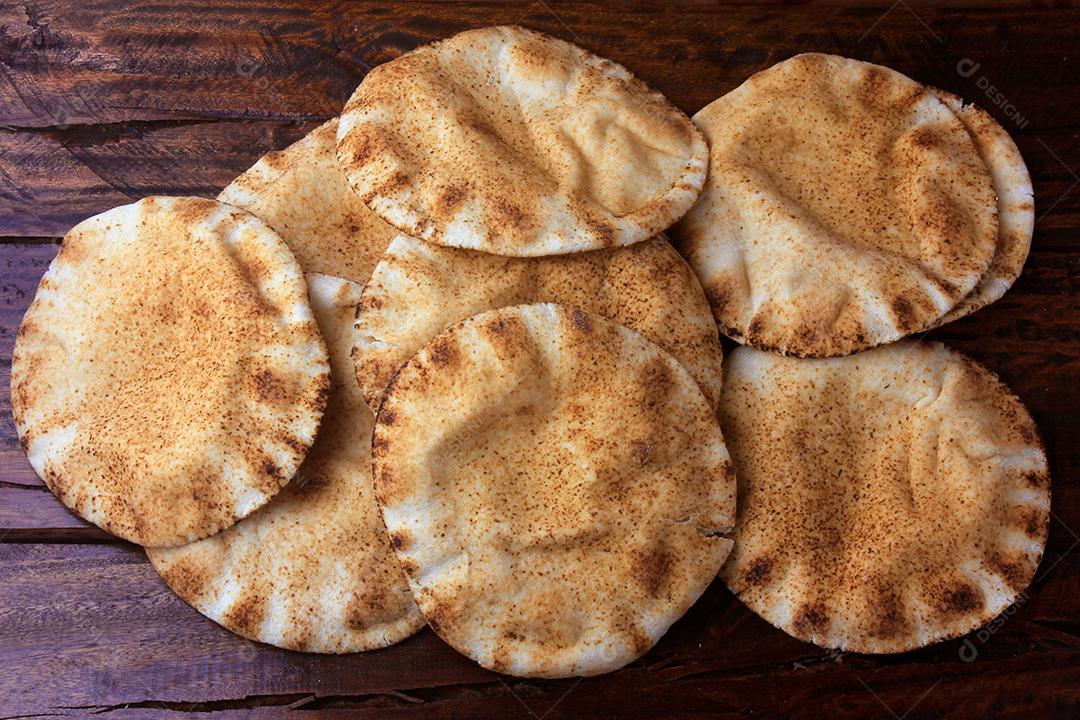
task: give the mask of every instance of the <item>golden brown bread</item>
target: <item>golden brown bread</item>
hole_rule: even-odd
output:
[[[707,149],[700,133],[682,112],[619,65],[564,41],[519,27],[490,27],[466,32],[416,50],[371,70],[345,106],[338,130],[338,158],[352,187],[375,213],[407,234],[435,243],[508,255],[549,255],[633,244],[654,236],[680,217],[696,199],[704,181]]]
[[[226,187],[218,196],[218,200],[246,209],[274,228],[288,244],[304,271],[329,274],[362,283],[366,281],[382,253],[398,231],[371,212],[350,188],[336,159],[336,136],[338,120],[334,117],[282,151],[268,153]]]
[[[263,505],[291,479],[313,441],[329,387],[327,351],[309,307],[305,280],[286,244],[271,228],[245,211],[205,199],[152,197],[92,217],[70,230],[44,278],[20,328],[12,363],[12,406],[21,441],[36,472],[66,505],[88,520],[121,537],[146,546],[175,546],[218,532]]]
[[[370,439],[374,420],[354,382],[351,358],[353,316],[361,285],[325,275],[308,274],[312,307],[330,350],[333,388],[317,439],[296,478],[266,506],[217,535],[181,547],[147,550],[151,563],[171,588],[203,614],[247,638],[294,650],[327,653],[345,653],[384,647],[415,633],[424,623],[388,541],[376,504],[371,481]]]
[[[694,118],[710,142],[709,177],[700,201],[672,231],[672,237],[702,281],[721,331],[738,341],[785,354],[819,357],[845,355],[931,328],[972,289],[989,267],[997,242],[996,202],[989,172],[964,125],[934,93],[909,78],[883,67],[829,55],[798,55],[751,77],[738,88],[701,110]]]
[[[814,360],[789,358],[741,347],[727,357],[720,416],[739,480],[739,512],[734,551],[720,574],[733,592],[757,614],[796,637],[829,648],[876,653],[902,652],[966,633],[1004,611],[1031,582],[1045,547],[1050,507],[1050,486],[1046,458],[1033,421],[1021,402],[992,373],[970,359],[937,343],[906,341],[843,358]]]
[[[1009,134],[985,111],[973,104],[964,104],[961,98],[941,90],[933,89],[934,93],[951,109],[967,128],[980,155],[990,172],[997,199],[999,232],[996,248],[990,266],[975,288],[940,320],[941,324],[957,320],[998,300],[1020,276],[1030,248],[1034,226],[1034,201],[1031,180],[1019,150]]]
[[[688,372],[671,356],[638,334],[601,316],[555,304],[512,306],[486,312],[451,326],[414,355],[394,378],[380,407],[373,443],[375,488],[390,539],[408,575],[416,600],[432,628],[455,648],[490,669],[515,675],[552,677],[595,674],[616,669],[645,653],[703,592],[731,549],[726,535],[734,519],[735,479],[712,408]]]
[[[364,290],[357,314],[356,372],[358,380],[370,407],[376,412],[385,387],[402,363],[448,325],[487,310],[516,304],[551,302],[575,306],[611,318],[645,336],[681,360],[714,406],[719,398],[722,354],[717,330],[699,282],[685,262],[662,236],[628,247],[559,256],[519,258],[437,246],[402,234],[391,244]]]

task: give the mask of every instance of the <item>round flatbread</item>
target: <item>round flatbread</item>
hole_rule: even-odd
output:
[[[371,212],[350,188],[336,160],[336,136],[338,121],[335,117],[284,150],[269,153],[231,183],[219,194],[218,200],[246,209],[269,224],[282,236],[305,271],[329,274],[362,283],[368,278],[382,253],[398,231]]]
[[[731,549],[727,534],[734,520],[735,480],[717,421],[695,381],[677,360],[642,336],[603,317],[558,305],[540,304],[487,311],[450,327],[410,359],[392,381],[380,410],[373,439],[375,486],[385,524],[419,605],[432,628],[453,647],[488,668],[513,675],[551,677],[592,675],[616,669],[644,654],[705,590]]]
[[[996,204],[990,175],[961,120],[927,88],[888,68],[829,55],[799,55],[751,77],[743,85],[701,110],[694,119],[710,142],[709,178],[700,201],[672,231],[674,240],[701,279],[721,331],[738,341],[785,354],[820,357],[844,355],[929,329],[973,289],[990,264],[997,242]]]
[[[410,636],[425,624],[388,542],[372,489],[370,441],[374,419],[355,385],[350,357],[353,316],[362,286],[343,279],[313,274],[308,275],[311,301],[319,326],[329,345],[332,374],[331,397],[316,441],[295,479],[266,506],[220,534],[183,547],[147,551],[156,570],[176,593],[203,614],[244,637],[289,649],[325,653],[346,653],[384,647]]]
[[[966,633],[1002,613],[1031,582],[1045,547],[1050,507],[1049,467],[1033,421],[1021,402],[988,369],[940,344],[908,341],[840,359],[800,360],[740,347],[727,357],[720,414],[740,486],[734,551],[720,574],[733,592],[757,614],[795,637],[828,648],[871,653],[903,652]]]
[[[989,268],[973,291],[943,317],[940,324],[951,322],[974,312],[1000,299],[1020,275],[1030,250],[1035,220],[1033,190],[1029,174],[1019,150],[1007,131],[985,111],[973,104],[964,105],[963,100],[957,96],[935,88],[934,93],[950,108],[967,128],[980,155],[990,172],[997,197],[999,232],[997,246]]]
[[[356,373],[368,405],[376,411],[386,386],[401,364],[448,325],[487,310],[510,305],[551,302],[574,306],[611,318],[645,336],[681,360],[714,406],[720,395],[722,351],[716,326],[697,278],[663,236],[630,247],[538,258],[513,258],[454,248],[440,247],[402,234],[391,244],[365,288],[357,315]]]
[[[699,195],[706,173],[707,148],[701,135],[686,115],[619,65],[564,41],[518,27],[491,27],[466,32],[416,50],[372,70],[345,105],[338,132],[338,158],[353,189],[381,217],[408,234],[443,245],[517,256],[553,255],[637,243],[656,235],[685,213]]]
[[[313,441],[330,386],[327,352],[310,309],[304,277],[284,241],[268,226],[245,211],[206,199],[152,197],[92,217],[70,230],[44,278],[19,330],[12,361],[12,404],[16,426],[31,465],[60,500],[85,519],[125,539],[150,547],[184,544],[222,530],[266,503],[291,479]]]

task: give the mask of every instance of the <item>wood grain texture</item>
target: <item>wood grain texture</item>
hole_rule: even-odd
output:
[[[1080,644],[1073,625],[1060,622],[1058,601],[1080,590],[1080,569],[1075,562],[1059,564],[1048,578],[1038,582],[1007,623],[982,642],[976,638],[973,661],[960,660],[963,641],[954,641],[903,656],[904,673],[896,673],[896,659],[833,655],[777,632],[752,615],[717,582],[651,653],[621,672],[577,682],[503,680],[450,651],[429,630],[385,651],[340,657],[298,654],[258,645],[229,634],[192,610],[166,590],[139,549],[129,545],[46,545],[0,544],[0,629],[6,661],[21,672],[0,674],[0,691],[6,715],[41,713],[119,713],[127,706],[185,711],[280,706],[315,696],[308,709],[350,709],[377,717],[394,712],[468,717],[480,714],[520,714],[517,695],[541,714],[569,689],[571,694],[549,717],[615,714],[621,717],[652,717],[658,707],[678,708],[690,715],[736,716],[760,708],[784,709],[795,717],[813,717],[820,711],[880,717],[883,707],[860,683],[869,684],[884,701],[903,710],[940,679],[946,690],[929,694],[919,716],[970,712],[1014,702],[1010,687],[980,688],[971,680],[983,675],[1009,676],[1029,686],[1021,705],[1028,711],[1045,713],[1080,701],[1080,668],[1074,661],[1064,674],[1047,672],[1075,660]],[[50,701],[26,676],[49,678]]]
[[[1069,118],[1069,106],[1060,104],[1060,89],[1076,79],[1077,68],[1059,60],[1076,47],[1073,32],[1080,10],[1057,10],[1051,23],[1045,10],[1010,7],[970,10],[929,8],[915,2],[882,15],[891,3],[847,7],[825,6],[776,8],[758,5],[721,7],[712,2],[630,2],[614,8],[604,2],[442,2],[243,1],[201,7],[195,3],[162,4],[151,0],[36,1],[0,6],[5,81],[12,90],[0,102],[0,124],[17,127],[112,123],[134,120],[209,118],[314,118],[337,112],[368,68],[421,44],[471,27],[519,22],[575,40],[593,51],[621,61],[683,108],[696,110],[752,73],[798,51],[817,50],[884,62],[917,78],[928,78],[961,95],[969,95],[975,76],[989,76],[1036,127],[1058,127]],[[956,63],[965,57],[981,63],[980,71],[965,81],[956,71]]]
[[[0,235],[61,236],[77,222],[112,207],[135,201],[150,194],[214,196],[237,175],[247,169],[260,154],[288,145],[316,125],[310,122],[262,122],[241,121],[225,123],[130,123],[105,127],[83,127],[37,132],[0,130]]]
[[[631,3],[613,11],[598,3],[459,3],[243,2],[211,7],[100,0],[93,2],[36,2],[0,5],[0,126],[23,131],[0,134],[0,235],[60,235],[77,220],[149,192],[211,194],[272,146],[281,147],[302,133],[282,130],[289,120],[309,123],[336,114],[369,68],[421,44],[473,26],[518,21],[577,41],[591,50],[620,61],[691,113],[776,61],[802,51],[832,52],[883,63],[972,100],[990,104],[989,91],[1004,98],[995,113],[1021,134],[1021,147],[1045,181],[1038,197],[1057,199],[1076,177],[1052,157],[1071,154],[1078,126],[1076,98],[1061,95],[1060,88],[1080,84],[1080,66],[1059,60],[1074,49],[1073,29],[1080,24],[1080,10],[1056,10],[1050,23],[1045,10],[1006,8],[968,11],[899,6],[884,14],[882,7],[716,7],[709,2]],[[1080,213],[1076,192],[1065,207]]]
[[[1080,459],[1080,164],[1080,64],[1075,61],[1080,9],[1041,9],[1019,3],[983,8],[858,0],[849,6],[720,5],[702,0],[635,2],[616,7],[599,2],[282,2],[239,0],[206,8],[154,0],[4,3],[0,0],[0,659],[14,671],[0,674],[0,718],[31,715],[119,718],[278,718],[294,708],[301,717],[746,717],[1080,717],[1080,491],[1075,486]],[[368,69],[420,44],[473,26],[518,21],[576,42],[621,62],[691,113],[779,59],[804,51],[832,52],[885,64],[984,105],[1015,136],[1034,178],[1038,219],[1032,255],[1019,282],[999,303],[929,335],[973,356],[1001,375],[1032,410],[1047,446],[1053,482],[1053,512],[1048,549],[1037,580],[1005,621],[966,638],[894,657],[837,656],[791,639],[751,614],[717,583],[643,660],[615,674],[581,681],[520,681],[489,674],[450,650],[428,631],[386,651],[343,657],[307,656],[253,644],[225,632],[174,597],[156,577],[140,550],[88,525],[62,507],[34,475],[18,445],[9,411],[10,356],[19,321],[64,232],[86,216],[152,193],[212,195],[266,151],[284,147],[339,109]]]

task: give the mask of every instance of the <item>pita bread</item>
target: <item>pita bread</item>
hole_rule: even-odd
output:
[[[705,177],[707,149],[702,136],[683,113],[621,66],[566,42],[519,27],[491,27],[466,32],[416,50],[372,70],[346,104],[338,130],[338,157],[351,185],[375,213],[408,234],[439,244],[518,256],[551,255],[638,243],[656,235],[688,210],[700,192]]]
[[[997,241],[996,205],[990,175],[962,122],[930,90],[887,68],[833,56],[812,54],[796,56],[756,75],[697,114],[694,119],[711,143],[709,178],[701,200],[673,231],[676,243],[701,279],[721,331],[739,341],[784,354],[815,357],[845,355],[931,328],[974,287],[989,266]]]
[[[12,360],[12,403],[16,425],[30,464],[62,502],[85,519],[125,539],[147,546],[169,546],[189,542],[222,530],[266,503],[294,474],[314,439],[330,383],[327,352],[309,306],[304,276],[285,243],[268,225],[242,210],[206,199],[152,197],[92,217],[70,230],[44,278],[20,328]]]
[[[731,550],[727,534],[734,520],[735,483],[724,442],[711,407],[683,365],[644,337],[606,318],[558,305],[544,304],[495,309],[451,326],[409,360],[391,382],[378,416],[373,442],[375,488],[391,542],[408,575],[414,596],[432,628],[453,647],[487,668],[512,675],[550,677],[597,674],[619,668],[645,653],[700,596]]]
[[[907,341],[842,359],[799,360],[739,347],[727,358],[720,414],[739,481],[739,514],[734,550],[721,575],[733,592],[756,613],[793,636],[824,647],[871,653],[903,652],[966,633],[1002,613],[1031,581],[1045,548],[1050,502],[1047,461],[1033,421],[1024,406],[989,370],[940,344]]]
[[[952,110],[968,130],[981,158],[989,169],[997,199],[999,230],[997,246],[990,266],[974,290],[942,318],[941,324],[951,322],[974,312],[1000,299],[1020,275],[1029,252],[1034,228],[1034,206],[1031,180],[1019,150],[1009,134],[985,111],[973,104],[965,105],[960,97],[934,88],[934,93]]]
[[[288,649],[326,653],[345,653],[384,647],[415,633],[424,623],[387,540],[371,486],[370,438],[374,420],[355,385],[349,353],[352,343],[352,323],[361,285],[325,275],[308,275],[311,301],[320,327],[329,344],[333,387],[318,437],[296,479],[263,508],[222,533],[187,546],[147,551],[155,568],[172,589],[203,614],[242,636]]]
[[[382,252],[397,233],[396,229],[375,216],[350,189],[336,159],[336,136],[338,120],[333,118],[281,152],[270,152],[218,194],[218,200],[246,209],[265,221],[283,237],[305,271],[330,274],[362,283],[369,277]]]
[[[555,302],[578,307],[610,318],[646,336],[679,359],[689,370],[714,406],[719,398],[722,354],[717,330],[700,285],[686,263],[662,236],[630,247],[540,258],[510,258],[467,250],[439,247],[402,234],[391,244],[364,290],[357,316],[357,378],[371,409],[377,410],[385,386],[404,361],[448,325],[492,308],[526,303]]]

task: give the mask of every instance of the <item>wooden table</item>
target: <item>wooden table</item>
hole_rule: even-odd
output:
[[[279,717],[294,707],[311,717],[456,716],[558,717],[619,716],[969,717],[1080,716],[1080,491],[1074,484],[1080,458],[1080,142],[1080,10],[927,8],[907,1],[850,7],[721,6],[703,2],[638,3],[620,8],[539,0],[506,6],[487,3],[230,3],[211,9],[184,8],[154,0],[52,2],[0,3],[0,521],[0,716],[188,717]],[[1036,581],[1003,623],[977,635],[894,657],[838,656],[790,638],[747,611],[718,582],[646,657],[620,672],[581,681],[525,681],[497,676],[460,657],[428,631],[385,651],[341,657],[296,654],[248,642],[226,632],[175,598],[157,578],[139,548],[116,540],[69,514],[32,473],[19,447],[8,408],[9,358],[18,323],[61,237],[75,221],[151,193],[212,195],[266,151],[283,147],[338,111],[368,69],[422,43],[471,27],[515,22],[551,32],[623,63],[690,113],[758,71],[797,52],[817,50],[879,62],[983,104],[1015,135],[1034,178],[1038,218],[1032,254],[1016,287],[994,306],[931,334],[996,370],[1028,404],[1044,435],[1053,474],[1053,515],[1048,548]]]

